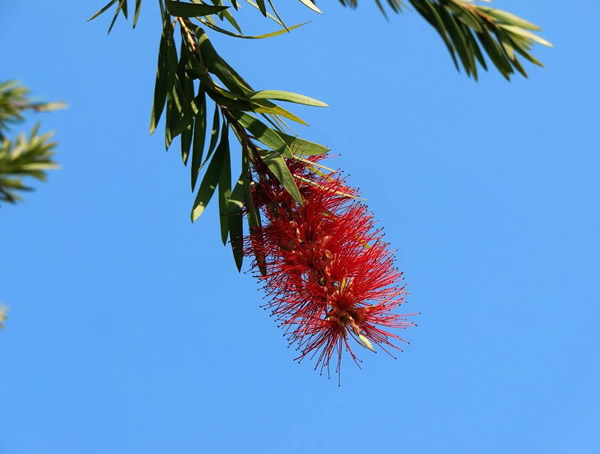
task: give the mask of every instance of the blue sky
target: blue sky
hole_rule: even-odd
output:
[[[362,371],[346,360],[342,386],[313,372],[310,364],[297,365],[278,328],[260,307],[263,296],[251,274],[236,272],[230,250],[221,245],[214,206],[194,226],[188,221],[192,201],[188,173],[175,150],[165,154],[161,132],[147,136],[160,26],[156,2],[145,1],[137,30],[121,21],[107,38],[108,16],[87,24],[85,20],[103,4],[73,1],[67,5],[35,0],[1,5],[0,36],[3,42],[2,79],[21,79],[40,99],[68,101],[69,110],[43,115],[43,129],[55,129],[61,168],[21,204],[0,209],[0,301],[10,306],[10,317],[0,336],[0,454],[220,452],[278,453],[600,453],[600,397],[598,268],[600,252],[598,107],[600,71],[596,19],[600,14],[598,1],[559,2],[499,0],[494,4],[539,23],[556,48],[535,50],[547,68],[527,67],[531,77],[507,83],[496,73],[483,74],[478,84],[455,71],[440,39],[413,11],[385,21],[367,0],[354,12],[333,2],[319,2],[326,15],[316,16],[296,2],[278,2],[288,23],[313,22],[286,36],[260,42],[213,36],[216,47],[256,88],[292,90],[327,101],[331,109],[296,109],[312,126],[298,133],[334,149],[333,167],[342,167],[363,193],[397,253],[410,293],[405,310],[419,312],[418,326],[403,333],[412,343],[397,360],[361,351]],[[257,14],[246,14],[248,33],[274,30]]]

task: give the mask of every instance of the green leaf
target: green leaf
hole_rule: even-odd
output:
[[[238,271],[241,271],[243,260],[243,218],[241,210],[237,210],[233,213],[230,213],[228,221],[230,230],[230,242],[234,258]]]
[[[240,209],[244,207],[245,191],[245,186],[248,182],[246,176],[248,172],[243,169],[232,191],[229,199],[230,205],[228,213],[233,212]]]
[[[454,18],[454,16],[444,8],[440,8],[440,15],[448,33],[458,54],[464,68],[468,75],[473,72],[472,55],[469,54],[469,50],[467,46],[464,33]]]
[[[267,17],[271,19],[280,25],[280,26],[285,27],[285,24],[279,19],[267,12]],[[246,2],[255,8],[259,10],[260,10],[259,6],[254,2],[251,0],[246,0]]]
[[[503,51],[489,33],[484,29],[482,33],[477,34],[479,40],[488,55],[501,74],[508,80],[513,72],[513,69]]]
[[[457,70],[459,69],[458,61],[457,61],[454,47],[452,42],[449,38],[444,24],[438,10],[438,5],[430,3],[427,1],[423,2],[419,2],[415,0],[410,0],[411,3],[415,8],[435,29],[443,40]]]
[[[165,105],[168,87],[168,72],[167,55],[169,51],[169,46],[168,42],[170,34],[172,36],[173,29],[169,21],[165,21],[160,43],[154,92],[154,98],[152,108],[150,126],[150,134],[153,134],[158,124]]]
[[[517,16],[509,12],[502,10],[488,7],[478,6],[477,9],[507,24],[528,29],[537,31],[541,31],[541,27],[540,27]]]
[[[174,135],[181,134],[181,154],[184,165],[187,165],[192,139],[193,127],[194,109],[196,109],[194,95],[194,83],[188,76],[186,70],[186,62],[188,53],[184,50],[187,48],[182,41],[182,50],[177,75],[182,98],[181,100],[182,104],[181,118],[180,119]]]
[[[260,213],[255,207],[252,195],[251,185],[249,184],[245,186],[245,195],[246,205],[248,209],[248,219],[249,227],[252,231],[255,228],[261,228],[262,224],[261,220]]]
[[[229,199],[231,195],[231,171],[230,156],[229,141],[228,137],[229,133],[228,129],[229,127],[226,121],[224,120],[221,135],[221,141],[217,153],[223,154],[223,161],[219,181],[219,207],[221,234],[221,238],[224,245],[226,244],[229,231]]]
[[[182,90],[177,74],[178,66],[178,58],[172,33],[167,36],[166,68],[167,78],[166,84],[167,86],[167,94],[165,130],[165,147],[168,149],[173,139],[176,137],[177,127],[180,121],[183,103],[181,98]]]
[[[467,40],[469,44],[471,51],[476,58],[480,65],[487,71],[487,64],[479,46],[471,30],[467,30],[468,38]]]
[[[216,86],[214,87],[207,88],[207,93],[216,104],[223,106],[231,110],[248,111],[253,112],[256,107],[242,96],[235,95]]]
[[[543,68],[543,64],[532,56],[527,50],[526,46],[524,46],[522,41],[517,40],[514,35],[507,34],[513,46],[514,50],[526,59],[531,62]]]
[[[141,8],[141,0],[136,0],[135,3],[135,9],[133,21],[133,28],[135,28],[137,24],[138,21]]]
[[[320,13],[318,14],[323,14],[321,10],[310,0],[299,0],[300,2],[315,12]]]
[[[264,90],[253,93],[248,99],[253,100],[259,99],[272,100],[277,100],[318,107],[329,107],[327,104],[319,100],[306,96],[289,92],[277,90]]]
[[[446,6],[456,18],[459,21],[463,23],[468,27],[472,29],[477,32],[481,32],[482,28],[481,20],[479,16],[475,14],[472,10],[465,8],[464,5],[459,4],[455,3],[448,3]]]
[[[187,165],[189,154],[191,147],[193,132],[192,125],[189,125],[181,134],[181,150],[182,158],[184,165]]]
[[[225,10],[225,11],[222,12],[223,17],[237,30],[240,34],[243,33],[241,28],[237,22],[232,14]]]
[[[515,54],[514,49],[512,46],[510,38],[509,38],[507,33],[503,32],[500,30],[497,34],[498,39],[504,50],[509,59],[514,63],[515,59]]]
[[[202,4],[195,4],[187,3],[171,0],[167,0],[166,4],[169,14],[179,17],[198,17],[216,14],[229,8],[226,6],[214,6]]]
[[[267,126],[259,120],[247,114],[237,111],[231,111],[231,113],[239,122],[247,130],[258,140],[272,149],[278,149],[286,146],[285,142],[277,132]]]
[[[192,154],[191,175],[191,189],[194,191],[202,160],[205,143],[206,135],[206,97],[203,90],[199,89],[198,97],[197,98],[198,112],[196,115],[194,123],[194,128]]]
[[[252,235],[252,246],[256,261],[257,266],[262,276],[266,276],[267,272],[265,255],[261,252],[264,250],[264,239],[262,235],[262,226],[260,213],[256,208],[253,199],[251,186],[252,182],[250,181],[244,186],[245,192],[245,198],[247,210],[247,219],[249,231]],[[248,164],[248,158],[244,155],[242,156],[245,161],[244,169]]]
[[[251,102],[253,112],[260,113],[275,115],[278,115],[291,120],[299,123],[303,125],[308,126],[308,124],[302,119],[283,108],[269,101],[263,99],[259,99]]]
[[[512,33],[529,39],[538,43],[544,45],[548,47],[553,47],[553,44],[544,39],[525,29],[516,26],[500,24],[499,27]]]
[[[247,35],[239,34],[231,32],[205,20],[200,19],[203,24],[212,29],[226,35],[238,38],[245,39],[264,39],[274,37],[291,31],[311,22],[308,22],[298,24],[278,30],[274,32],[269,33],[260,35]]]
[[[261,12],[265,17],[267,16],[267,12],[265,2],[264,0],[257,0],[257,4]]]
[[[126,19],[127,17],[127,5],[126,0],[119,0],[119,4],[116,10],[108,29],[108,34],[110,34],[118,17],[120,12],[122,11]]]
[[[125,19],[129,18],[128,17],[128,7],[127,0],[120,0],[120,5],[118,6],[122,9]]]
[[[279,131],[279,136],[283,139],[286,144],[288,148],[294,155],[298,155],[311,156],[324,154],[330,150],[328,147],[312,142],[280,132]]]
[[[271,172],[280,182],[291,196],[301,205],[303,204],[302,197],[282,155],[283,149],[281,150],[263,150],[261,153],[261,158]]]
[[[259,120],[247,114],[236,111],[231,111],[231,113],[249,133],[262,143],[274,150],[285,148],[287,153],[292,153],[307,156],[319,155],[325,153],[330,150],[328,147],[289,135],[282,132],[273,130]]]
[[[62,109],[65,109],[69,106],[64,102],[60,101],[58,102],[47,102],[35,103],[31,103],[30,107],[36,112],[49,112]]]
[[[203,62],[207,65],[209,71],[217,76],[230,91],[240,95],[245,96],[253,92],[252,88],[249,85],[236,71],[221,58],[212,45],[203,29],[199,27],[194,27],[194,31],[198,39],[199,46]]]
[[[214,111],[212,124],[211,137],[206,159],[205,162],[209,159],[216,146],[219,135],[220,125],[220,117],[219,106],[215,104],[215,109]]]
[[[277,17],[277,21],[283,24],[283,20],[279,14],[275,6],[272,1],[273,0],[268,0],[268,2],[276,17]],[[264,16],[266,17],[269,16],[268,14]],[[287,28],[284,24],[284,28],[288,29]]]
[[[111,1],[98,11],[91,17],[88,20],[88,22],[93,20],[105,12],[113,5],[119,1],[120,0],[111,0]]]
[[[219,147],[212,159],[203,178],[192,208],[191,217],[192,222],[194,222],[201,216],[213,195],[219,181],[224,158],[223,147]]]
[[[248,173],[247,164],[247,160],[243,154],[243,158],[242,167],[242,171],[234,188],[229,199],[228,218],[230,233],[230,242],[235,262],[238,270],[241,270],[243,259],[243,219],[242,210],[244,206],[245,194],[245,189],[249,182],[246,176]]]

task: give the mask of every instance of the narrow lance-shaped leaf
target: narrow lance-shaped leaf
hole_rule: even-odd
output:
[[[294,137],[285,133],[279,132],[279,136],[283,139],[286,144],[288,149],[292,151],[294,155],[314,156],[323,154],[330,150],[328,147],[296,137]]]
[[[141,5],[142,1],[140,0],[135,0],[135,9],[133,21],[133,28],[135,28],[137,24],[139,17],[139,16],[141,9]]]
[[[544,45],[548,47],[554,47],[551,43],[546,40],[523,28],[511,25],[507,25],[501,24],[500,27],[514,34],[519,35],[525,38],[527,38],[540,44]]]
[[[300,2],[315,12],[322,14],[322,11],[310,0],[299,0]]]
[[[290,157],[291,153],[304,155],[306,156],[319,155],[329,151],[328,147],[298,138],[272,129],[259,120],[245,113],[234,111],[230,112],[240,123],[245,128],[258,140],[272,149],[285,149],[284,156]]]
[[[221,238],[224,245],[226,244],[229,231],[229,201],[231,194],[231,171],[230,156],[228,123],[224,120],[221,135],[221,141],[217,153],[223,154],[223,161],[219,181],[219,212],[221,232]]]
[[[155,85],[154,92],[154,99],[152,107],[150,126],[150,135],[155,131],[158,124],[165,105],[167,95],[168,83],[168,74],[167,55],[169,50],[168,45],[168,36],[172,34],[173,29],[169,21],[165,20],[163,31],[160,42]]]
[[[247,207],[247,215],[246,213],[249,231],[253,234],[252,239],[252,245],[258,268],[262,276],[265,276],[267,272],[265,256],[262,253],[264,240],[262,236],[262,224],[259,209],[258,211],[253,201],[252,190],[252,182],[249,175],[249,170],[246,170],[248,176],[248,180],[244,187],[246,207]],[[242,157],[243,161],[242,166],[243,169],[248,169],[249,165],[248,158],[245,152],[243,152]]]
[[[257,4],[262,14],[266,17],[267,15],[266,5],[264,0],[257,0]]]
[[[120,12],[122,12],[126,19],[127,17],[127,5],[126,0],[119,0],[119,4],[116,10],[108,29],[108,34],[110,34],[118,17]]]
[[[245,96],[253,92],[252,88],[248,84],[226,61],[221,58],[212,45],[205,32],[201,27],[193,27],[194,32],[197,37],[201,55],[203,61],[207,66],[209,71],[217,76],[230,91],[237,94]]]
[[[270,128],[259,120],[247,114],[236,111],[230,111],[232,115],[236,118],[243,127],[249,131],[251,135],[255,137],[259,141],[266,145],[272,149],[279,149],[286,146],[285,141],[280,137],[278,132]]]
[[[223,18],[229,22],[241,35],[243,32],[241,28],[237,22],[234,17],[229,11],[225,10],[222,13]]]
[[[303,204],[302,197],[292,175],[289,170],[285,161],[281,154],[283,149],[278,151],[270,150],[264,150],[261,154],[261,158],[273,174],[280,182],[292,197],[301,205]]]
[[[238,270],[241,270],[243,259],[243,222],[242,209],[244,205],[245,195],[245,188],[248,183],[248,171],[245,167],[244,162],[242,162],[242,171],[234,188],[229,199],[228,218],[230,233],[230,240],[232,251]]]
[[[229,8],[226,6],[214,6],[202,4],[196,4],[180,2],[179,1],[167,0],[166,4],[169,14],[180,17],[199,17],[218,13]]]
[[[242,39],[263,39],[275,37],[291,31],[309,23],[307,22],[293,25],[270,33],[258,35],[247,35],[235,33],[222,28],[211,22],[207,20],[200,19],[203,24],[208,27],[223,34],[234,37]]]
[[[481,6],[477,6],[479,10],[501,21],[506,24],[513,25],[524,28],[537,31],[541,31],[541,27],[537,26],[537,25],[523,19],[509,12],[503,10]]]
[[[269,101],[261,99],[256,99],[258,100],[251,101],[252,111],[259,113],[263,113],[267,114],[280,116],[296,122],[306,126],[309,126],[306,122],[297,116],[283,108]]]
[[[289,92],[277,90],[264,90],[253,93],[248,99],[253,100],[259,99],[272,100],[277,100],[318,107],[328,107],[328,105],[321,101],[307,96]]]
[[[222,152],[222,147],[218,147],[217,151],[214,155],[209,165],[203,178],[192,208],[191,217],[192,222],[194,222],[201,216],[213,195],[219,181],[224,155]]]
[[[193,128],[193,121],[195,104],[194,87],[194,83],[188,76],[186,70],[186,65],[187,51],[181,51],[181,58],[178,70],[178,77],[182,91],[182,113],[176,133],[181,133],[181,154],[184,165],[187,165],[192,140]]]
[[[90,21],[92,21],[93,20],[105,12],[113,5],[119,1],[120,0],[111,0],[111,1],[98,11],[91,17],[87,20]]]
[[[283,27],[285,27],[285,24],[279,19],[274,16],[268,12],[267,13],[267,17],[274,21],[279,25]],[[246,2],[255,8],[259,10],[260,10],[259,6],[254,2],[251,0],[246,0]]]
[[[220,111],[219,106],[215,104],[215,108],[213,117],[211,135],[210,143],[209,145],[205,162],[210,158],[218,142],[220,127]]]
[[[202,160],[204,150],[206,135],[206,96],[203,90],[199,88],[199,92],[197,98],[198,112],[196,115],[194,122],[194,127],[192,153],[191,176],[191,189],[194,191]]]
[[[181,97],[183,93],[179,79],[177,75],[178,63],[178,57],[172,33],[167,38],[167,105],[165,127],[165,147],[168,149],[172,141],[176,136],[177,128],[181,115],[182,107],[183,103]]]

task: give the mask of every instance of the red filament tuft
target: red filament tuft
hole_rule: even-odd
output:
[[[391,340],[405,341],[390,330],[414,326],[405,317],[415,314],[397,314],[392,312],[404,302],[405,288],[402,284],[402,273],[395,268],[393,256],[365,205],[357,200],[357,191],[348,187],[339,173],[324,174],[305,161],[288,160],[288,166],[303,198],[302,206],[295,201],[276,178],[265,169],[256,169],[260,179],[253,187],[254,204],[262,211],[266,224],[261,229],[254,229],[246,243],[248,252],[254,251],[256,273],[262,280],[270,301],[265,305],[284,329],[289,342],[299,350],[298,362],[305,358],[316,359],[315,369],[326,370],[329,376],[332,357],[335,362],[335,370],[339,375],[343,351],[347,350],[355,362],[359,362],[349,338],[366,348],[373,349],[371,342],[391,354],[388,347],[400,350]],[[260,275],[259,269],[266,270],[266,274]]]

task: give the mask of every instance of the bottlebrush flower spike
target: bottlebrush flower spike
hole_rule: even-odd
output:
[[[308,358],[316,360],[315,369],[326,370],[329,376],[332,357],[336,362],[335,371],[339,376],[343,350],[347,350],[355,362],[360,366],[349,338],[353,338],[362,347],[375,351],[374,344],[391,355],[389,347],[400,350],[390,339],[405,341],[389,330],[414,326],[405,317],[415,314],[397,314],[392,312],[404,302],[405,288],[401,283],[403,274],[394,267],[394,260],[381,231],[375,228],[373,218],[364,204],[357,200],[358,192],[347,186],[343,177],[337,172],[325,174],[315,168],[317,158],[312,162],[288,160],[288,165],[305,203],[299,205],[272,174],[258,162],[254,163],[259,182],[253,186],[254,204],[261,210],[267,222],[262,228],[253,230],[246,242],[246,252],[253,251],[256,257],[254,266],[270,300],[264,307],[269,309],[283,328],[291,346],[295,346],[299,352],[298,361]],[[260,268],[267,271],[264,276],[257,272]]]

